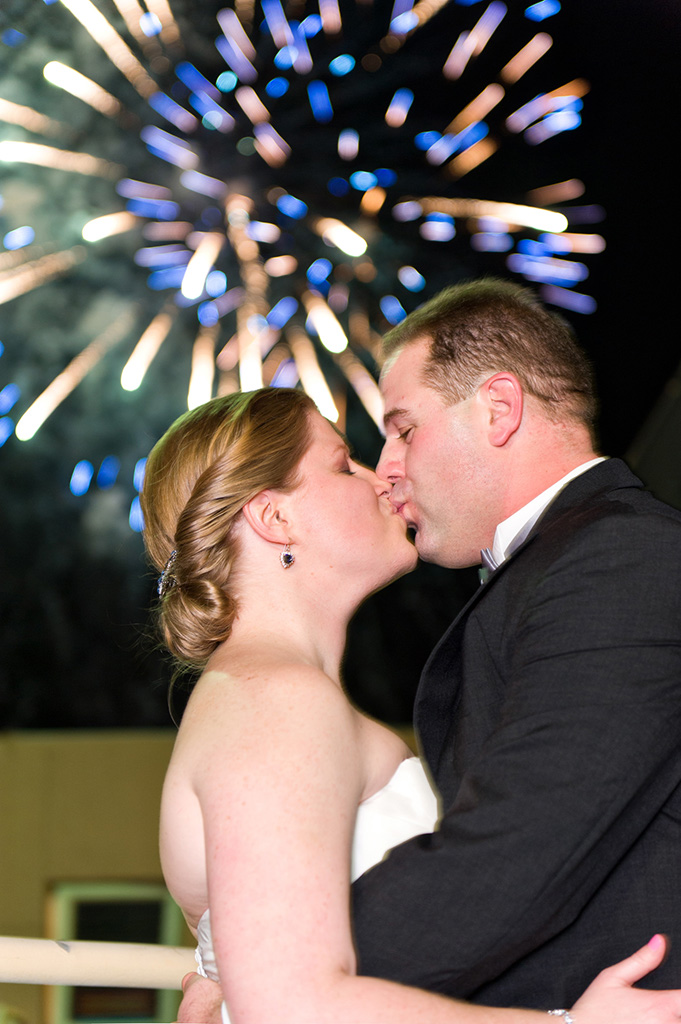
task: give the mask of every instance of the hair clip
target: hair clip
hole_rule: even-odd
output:
[[[157,592],[160,599],[163,599],[166,595],[178,582],[177,578],[172,571],[174,565],[177,557],[177,551],[173,550],[170,555],[161,574],[158,579],[157,588]]]

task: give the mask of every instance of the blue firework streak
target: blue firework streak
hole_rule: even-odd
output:
[[[7,95],[0,116],[9,123],[0,152],[10,171],[37,164],[46,193],[51,175],[90,181],[90,212],[77,243],[60,249],[45,236],[32,239],[33,226],[14,222],[6,201],[5,265],[0,265],[0,300],[10,301],[66,275],[83,274],[93,261],[127,260],[126,289],[115,313],[24,412],[16,433],[27,440],[66,396],[115,348],[126,353],[121,381],[125,390],[148,389],[158,352],[174,349],[185,365],[191,348],[189,404],[195,405],[217,392],[302,380],[325,414],[342,422],[348,389],[378,424],[382,413],[375,384],[377,337],[429,295],[454,279],[486,271],[517,274],[540,285],[547,300],[586,313],[596,305],[581,289],[588,272],[585,258],[602,248],[602,238],[578,227],[595,209],[576,205],[584,186],[564,171],[564,134],[579,126],[586,83],[578,80],[547,82],[541,59],[553,42],[542,20],[559,12],[559,4],[447,3],[289,3],[285,8],[276,0],[227,8],[157,1],[148,3],[69,0],[46,5],[36,0],[41,30],[58,44],[77,28],[83,69],[48,60],[40,111]],[[94,136],[59,120],[57,96],[67,90],[105,127]],[[538,146],[558,137],[557,174],[547,179],[536,172]],[[3,40],[18,62],[37,13],[24,34],[8,23]],[[85,494],[95,473],[81,467],[75,488]]]

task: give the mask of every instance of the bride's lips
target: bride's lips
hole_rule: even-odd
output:
[[[406,509],[406,502],[395,501],[391,499],[391,504],[396,514],[399,514],[400,516],[406,523],[408,528],[416,531],[418,528],[414,520],[408,516]]]

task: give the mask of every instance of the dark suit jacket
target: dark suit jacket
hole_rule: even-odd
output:
[[[600,969],[634,951],[658,931],[670,933],[678,948],[648,983],[657,988],[681,983],[681,514],[652,498],[622,462],[610,459],[576,478],[558,495],[521,548],[493,574],[449,628],[427,663],[416,699],[415,720],[424,754],[443,797],[444,816],[439,833],[405,843],[356,883],[352,892],[360,971],[488,1004],[545,1008],[571,1005]]]

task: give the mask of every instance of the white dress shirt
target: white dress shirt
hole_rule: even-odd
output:
[[[495,532],[492,550],[492,558],[498,567],[519,544],[513,544],[522,532],[524,539],[547,507],[569,482],[597,464],[606,460],[606,457],[597,457],[577,467],[541,493],[498,525]]]

